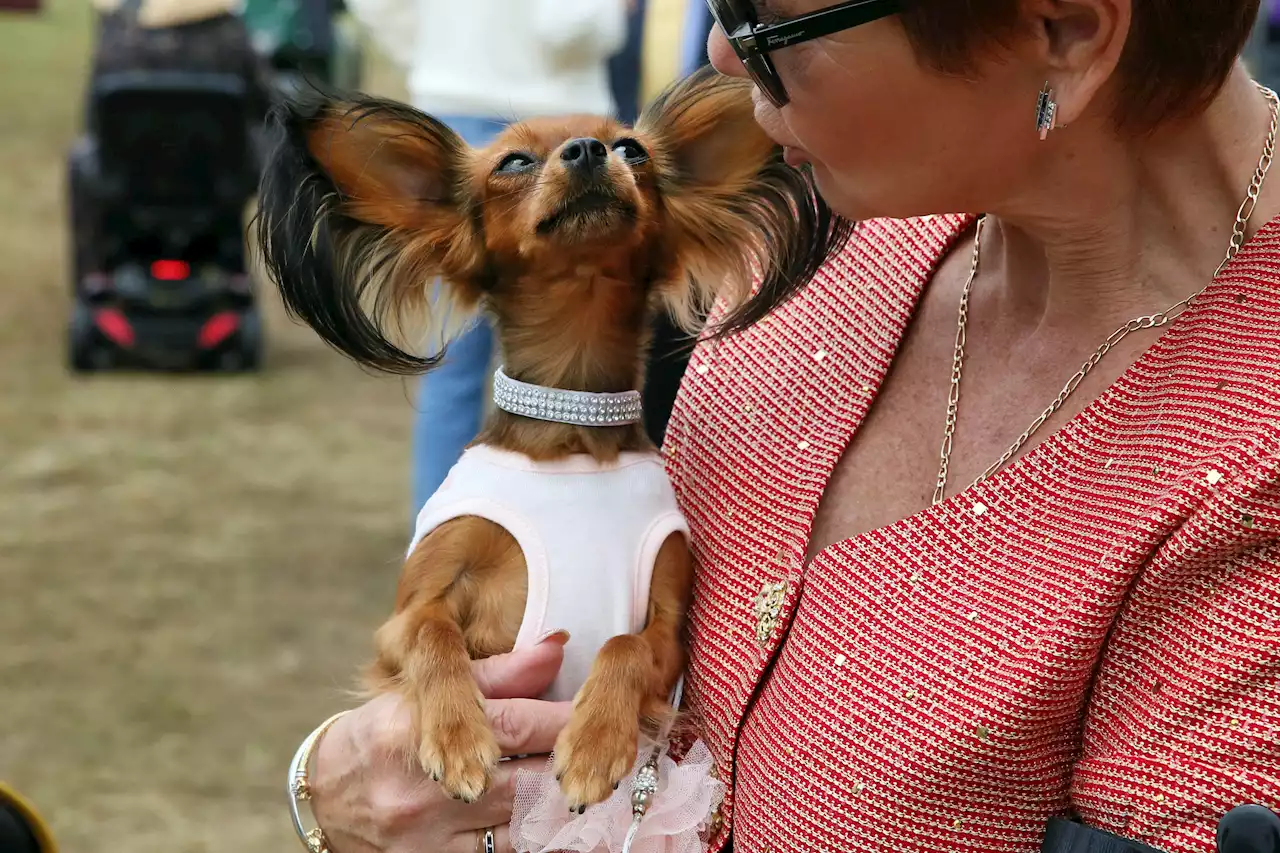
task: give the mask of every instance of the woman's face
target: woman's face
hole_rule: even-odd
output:
[[[788,148],[791,162],[811,162],[820,191],[835,210],[853,219],[987,211],[1017,195],[1035,161],[1039,139],[1036,130],[1036,101],[1043,83],[1013,51],[980,63],[968,79],[945,75],[921,64],[896,16],[774,52],[772,58],[791,100],[779,110],[756,92],[756,119],[775,140]],[[722,73],[744,77],[745,71],[718,27],[708,42],[712,62]],[[829,6],[832,0],[761,0],[773,16],[789,18]]]

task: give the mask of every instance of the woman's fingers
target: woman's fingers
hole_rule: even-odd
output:
[[[446,853],[486,853],[486,848],[484,842],[484,829],[464,832],[455,836]],[[514,853],[509,826],[504,824],[493,827],[496,853]],[[424,853],[421,849],[403,851],[405,853]]]
[[[511,821],[519,771],[542,772],[548,770],[548,760],[544,757],[501,761],[490,788],[482,798],[472,805],[458,804],[455,817],[450,819],[453,825],[468,827],[456,834],[454,847],[461,853],[484,853],[483,839],[485,828],[493,828],[496,853],[514,853],[511,842],[509,825]]]
[[[555,679],[563,659],[563,648],[568,639],[568,634],[555,634],[533,647],[474,662],[471,669],[481,692],[487,697],[486,710],[490,724],[504,756],[539,755],[550,753],[560,732],[568,722],[571,707],[569,703],[549,703],[527,698],[543,694]]]
[[[494,830],[495,842],[495,846],[497,853],[514,853],[509,823],[497,826]]]
[[[486,697],[486,714],[504,755],[534,755],[539,757],[501,762],[494,772],[489,791],[478,803],[467,806],[449,799],[407,756],[414,755],[413,722],[400,695],[384,694],[336,723],[319,745],[314,777],[319,796],[312,803],[317,818],[338,851],[380,850],[384,853],[417,853],[432,850],[485,853],[484,828],[493,827],[496,852],[512,853],[509,829],[518,774],[521,770],[546,771],[547,757],[571,713],[571,703],[552,703],[517,697],[542,695],[555,679],[561,664],[566,635],[549,637],[537,646],[472,664],[476,679]]]
[[[490,699],[532,698],[543,694],[551,685],[559,671],[563,658],[563,648],[568,639],[568,634],[554,634],[535,646],[473,662],[472,673],[482,694]]]
[[[474,805],[458,805],[456,824],[480,828],[508,824],[511,819],[517,784],[517,776],[520,771],[544,772],[548,769],[548,759],[544,757],[500,762],[489,789]]]
[[[572,710],[572,702],[557,703],[526,699],[486,701],[486,712],[489,722],[504,756],[546,755],[552,751],[559,733],[568,723]]]

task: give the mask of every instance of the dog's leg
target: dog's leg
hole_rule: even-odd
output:
[[[641,719],[659,723],[670,714],[669,695],[686,662],[682,636],[692,584],[692,561],[684,535],[674,534],[665,541],[656,560],[651,587],[647,625],[640,634],[615,637],[607,642],[595,660],[590,675],[577,696],[571,721],[558,739],[555,751],[555,770],[571,809],[581,810],[608,797],[633,766],[637,756]]]
[[[515,545],[503,530],[482,519],[464,518],[446,524],[431,533],[414,549],[402,573],[395,615],[377,632],[378,658],[372,673],[378,689],[400,691],[410,708],[420,743],[418,757],[423,769],[457,799],[473,802],[485,791],[501,753],[485,715],[482,696],[472,676],[468,644],[463,625],[472,616],[495,557],[494,551]]]

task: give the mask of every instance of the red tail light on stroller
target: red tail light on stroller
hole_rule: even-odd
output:
[[[165,281],[179,281],[186,280],[190,274],[190,266],[187,262],[179,260],[156,260],[151,265],[151,274],[154,279]]]

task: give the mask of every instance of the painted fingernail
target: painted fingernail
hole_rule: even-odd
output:
[[[583,815],[585,812],[586,807],[585,805],[581,805],[580,807],[579,805],[577,812],[579,815]]]
[[[559,629],[545,634],[540,637],[535,645],[539,645],[545,643],[552,643],[563,646],[567,644],[571,637],[569,632],[563,629]]]
[[[620,786],[620,782],[615,782],[613,786],[613,790],[616,791],[618,790]]]

